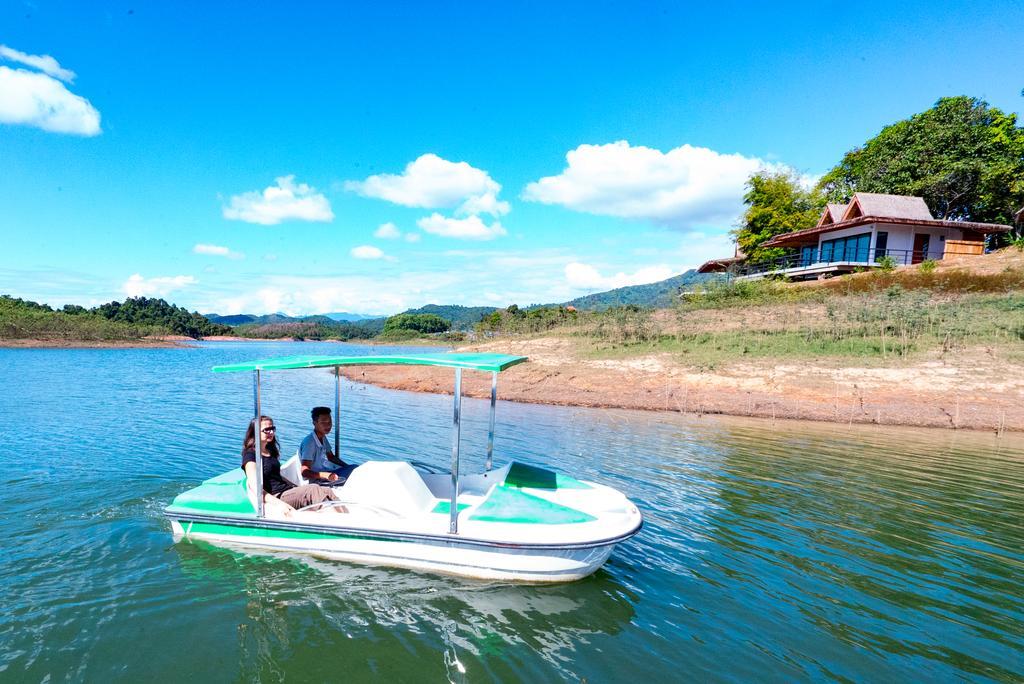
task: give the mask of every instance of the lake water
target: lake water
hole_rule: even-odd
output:
[[[1024,673],[1024,442],[1019,436],[767,422],[499,403],[495,453],[498,464],[513,458],[612,485],[627,494],[645,513],[641,534],[618,548],[602,571],[584,581],[554,586],[521,586],[350,565],[294,555],[254,555],[191,542],[173,543],[163,509],[177,493],[238,464],[239,443],[252,407],[251,374],[210,374],[211,365],[295,353],[368,353],[370,348],[314,343],[218,343],[185,350],[0,350],[0,421],[4,437],[1,512],[9,542],[0,557],[0,681],[360,681],[436,682],[545,681],[1021,681]],[[353,461],[400,456],[445,465],[450,452],[451,397],[394,392],[344,383],[342,417],[342,454]],[[308,430],[309,407],[333,402],[333,378],[321,369],[265,374],[264,407],[280,426],[284,451],[291,451]],[[482,468],[486,438],[487,403],[468,400],[464,402],[463,467]]]

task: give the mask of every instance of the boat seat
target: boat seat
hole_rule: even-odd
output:
[[[409,463],[397,461],[369,461],[358,466],[348,478],[344,486],[334,490],[345,503],[363,504],[383,508],[404,515],[416,514],[432,509],[436,501],[417,471]]]
[[[301,462],[299,456],[299,452],[296,450],[292,457],[281,463],[281,475],[288,481],[297,486],[305,484],[301,475]]]

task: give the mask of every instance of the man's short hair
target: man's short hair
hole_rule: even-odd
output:
[[[331,409],[323,406],[319,406],[312,409],[311,413],[312,421],[315,423],[321,415],[331,415]]]

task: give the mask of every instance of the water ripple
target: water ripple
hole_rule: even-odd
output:
[[[1024,676],[1024,451],[1021,437],[850,426],[832,426],[504,404],[499,407],[495,452],[498,463],[513,458],[610,484],[627,493],[646,514],[643,533],[617,549],[603,570],[580,582],[546,588],[473,581],[331,562],[294,554],[260,554],[172,540],[161,510],[180,490],[237,464],[241,435],[251,411],[251,378],[208,373],[210,365],[292,353],[338,353],[338,345],[267,343],[161,350],[0,350],[0,417],[6,433],[3,516],[16,543],[0,557],[6,600],[0,616],[0,681],[140,679],[159,671],[202,681],[380,679],[460,682],[678,680],[745,681],[966,679],[1019,682]],[[345,382],[340,421],[342,454],[351,459],[406,457],[446,468],[450,454],[451,398],[386,391]],[[333,403],[333,378],[326,372],[267,374],[264,385],[265,411],[276,418],[286,453],[307,433],[310,406]],[[463,463],[468,470],[482,466],[487,427],[487,402],[464,402]]]

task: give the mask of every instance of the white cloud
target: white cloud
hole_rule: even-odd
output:
[[[426,232],[445,237],[474,240],[489,240],[508,234],[499,221],[494,221],[489,227],[476,215],[461,219],[445,217],[437,213],[431,215],[418,220],[417,225]]]
[[[283,312],[289,315],[303,315],[339,311],[351,311],[369,314],[390,314],[433,301],[451,301],[449,291],[461,289],[461,275],[444,272],[405,272],[386,279],[370,276],[313,277],[286,275],[267,275],[262,278],[260,288],[254,290],[246,286],[250,281],[231,283],[227,292],[219,295],[215,290],[204,288],[204,300],[194,302],[190,307],[202,311],[216,311],[223,314]]]
[[[100,133],[100,114],[87,99],[72,93],[59,81],[46,74],[0,66],[0,123],[31,126],[52,132],[88,136],[94,136]]]
[[[375,237],[383,239],[397,239],[403,236],[401,232],[393,222],[387,222],[380,225],[374,233]]]
[[[383,251],[376,247],[367,245],[354,247],[349,253],[355,258],[367,260],[374,260],[386,257]]]
[[[566,280],[571,287],[589,290],[608,290],[627,286],[651,283],[667,279],[674,274],[673,269],[666,265],[657,265],[642,268],[631,274],[620,272],[612,276],[603,276],[593,265],[577,262],[571,262],[565,266],[564,272]]]
[[[243,254],[237,253],[232,251],[227,247],[209,244],[205,244],[199,243],[194,246],[192,251],[196,254],[225,257],[231,259],[240,259],[245,258]]]
[[[421,235],[417,233],[410,232],[405,234],[405,241],[412,243],[418,243],[421,239]]]
[[[510,212],[510,207],[509,202],[498,200],[494,192],[488,192],[479,196],[470,197],[457,208],[455,212],[456,215],[464,216],[482,214],[489,214],[497,218]]]
[[[428,153],[407,164],[402,174],[381,174],[371,176],[362,181],[346,181],[344,188],[366,197],[381,199],[404,206],[433,209],[458,207],[462,215],[485,213],[498,216],[508,213],[510,208],[507,202],[496,200],[502,186],[492,179],[487,172],[476,168],[465,162],[450,162],[434,154]]]
[[[302,183],[296,184],[294,174],[275,178],[276,185],[265,188],[262,192],[252,191],[231,197],[230,206],[223,207],[223,216],[230,220],[237,220],[264,225],[275,225],[287,220],[297,220],[315,222],[331,222],[334,216],[327,198],[313,187]]]
[[[686,144],[666,152],[642,146],[631,146],[626,140],[604,145],[582,145],[566,154],[568,166],[558,175],[543,178],[526,186],[523,199],[549,204],[561,205],[576,211],[634,219],[645,219],[687,230],[700,225],[730,225],[741,212],[745,181],[751,174],[763,168],[782,168],[757,158],[734,154],[723,154],[710,149]]]
[[[269,262],[276,262],[278,259],[278,255],[271,253],[269,253],[264,255],[263,260]]]
[[[172,292],[182,289],[197,282],[193,276],[187,276],[183,275],[163,277],[145,278],[140,274],[136,273],[129,277],[127,281],[122,285],[122,290],[128,297],[149,296],[164,297]]]
[[[5,45],[0,45],[0,58],[19,63],[29,66],[59,80],[71,83],[76,78],[76,74],[72,71],[61,67],[56,59],[48,55],[32,55],[16,50]]]

